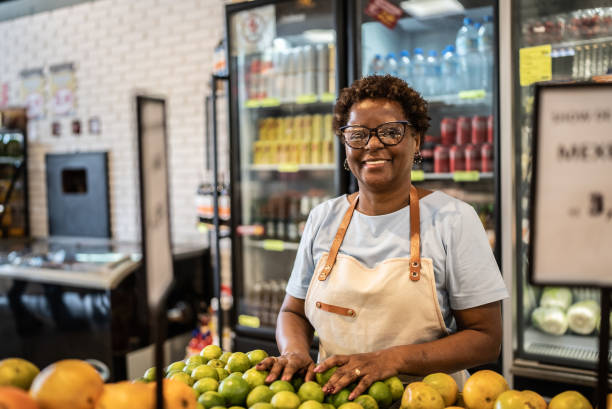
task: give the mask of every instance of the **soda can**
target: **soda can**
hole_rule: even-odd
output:
[[[440,126],[441,137],[441,141],[442,145],[449,146],[453,145],[456,140],[457,126],[457,119],[453,118],[446,117],[442,119]]]
[[[476,115],[472,117],[471,128],[471,143],[475,145],[479,145],[486,142],[487,134],[487,119],[483,116]]]
[[[294,49],[295,73],[295,84],[294,82],[295,90],[294,97],[298,97],[305,94],[305,88],[304,90],[305,80],[305,56],[303,47],[297,47]]]
[[[481,162],[480,157],[481,155],[479,145],[469,144],[465,147],[464,156],[465,154],[465,171],[481,171]]]
[[[494,132],[494,119],[493,115],[489,115],[487,119],[487,141],[488,143],[493,144]]]
[[[434,151],[434,173],[447,173],[450,171],[449,156],[449,148],[444,145],[437,145]]]
[[[461,171],[465,171],[465,155],[463,146],[459,145],[454,145],[450,148],[449,155],[449,168],[450,172]]]
[[[287,51],[287,75],[286,77],[287,81],[285,85],[284,96],[285,94],[285,101],[289,102],[294,101],[298,94],[299,88],[301,88],[301,85],[298,81],[297,64],[298,66],[299,53],[298,48],[293,48]]]
[[[316,49],[316,63],[317,61],[316,70],[316,94],[320,97],[327,92],[328,88],[328,76],[329,54],[328,48],[327,44],[317,44]]]
[[[467,117],[461,116],[457,118],[456,127],[456,137],[455,141],[456,145],[464,145],[470,142],[471,136],[471,120]]]
[[[309,45],[303,47],[304,75],[303,95],[315,95],[317,90],[316,85],[316,51],[313,46]]]
[[[493,149],[493,145],[489,143],[485,143],[480,147],[481,155],[481,172],[494,172]]]

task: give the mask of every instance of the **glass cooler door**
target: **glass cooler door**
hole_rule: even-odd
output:
[[[415,163],[411,179],[415,185],[445,192],[471,204],[480,216],[498,261],[500,257],[498,206],[498,130],[497,6],[497,1],[453,1],[440,2],[418,1],[390,1],[395,10],[376,6],[381,2],[359,1],[361,34],[357,49],[358,61],[357,75],[388,74],[404,79],[428,101],[431,124],[421,147],[422,163]],[[397,21],[389,18],[389,13],[397,15]]]
[[[520,0],[513,3],[513,39],[516,46],[512,53],[516,63],[514,78],[514,96],[517,106],[514,114],[516,158],[516,228],[519,233],[517,248],[517,344],[516,357],[525,361],[556,365],[569,368],[595,369],[598,357],[599,290],[588,288],[565,288],[539,287],[530,285],[527,278],[530,222],[529,218],[531,173],[532,113],[535,81],[588,81],[609,71],[612,66],[611,54],[612,42],[612,1],[550,1]],[[543,57],[534,65],[534,56],[538,54]]]
[[[253,334],[272,340],[277,314],[283,299],[306,219],[311,209],[323,201],[341,194],[339,147],[331,127],[333,106],[336,96],[336,60],[335,1],[282,1],[277,3],[258,6],[256,2],[228,7],[230,90],[230,113],[232,169],[233,284],[235,329],[238,335]]]

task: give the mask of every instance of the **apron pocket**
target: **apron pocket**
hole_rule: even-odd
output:
[[[319,301],[315,303],[316,308],[325,311],[349,317],[356,317],[356,311],[353,309],[342,307],[324,303]]]

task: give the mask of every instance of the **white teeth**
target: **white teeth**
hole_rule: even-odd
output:
[[[381,164],[387,162],[384,160],[378,160],[374,161],[366,161],[366,164]]]

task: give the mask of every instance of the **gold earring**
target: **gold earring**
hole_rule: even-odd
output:
[[[350,171],[350,168],[349,168],[347,159],[345,158],[344,162],[344,166],[343,164],[345,170],[348,171]]]

